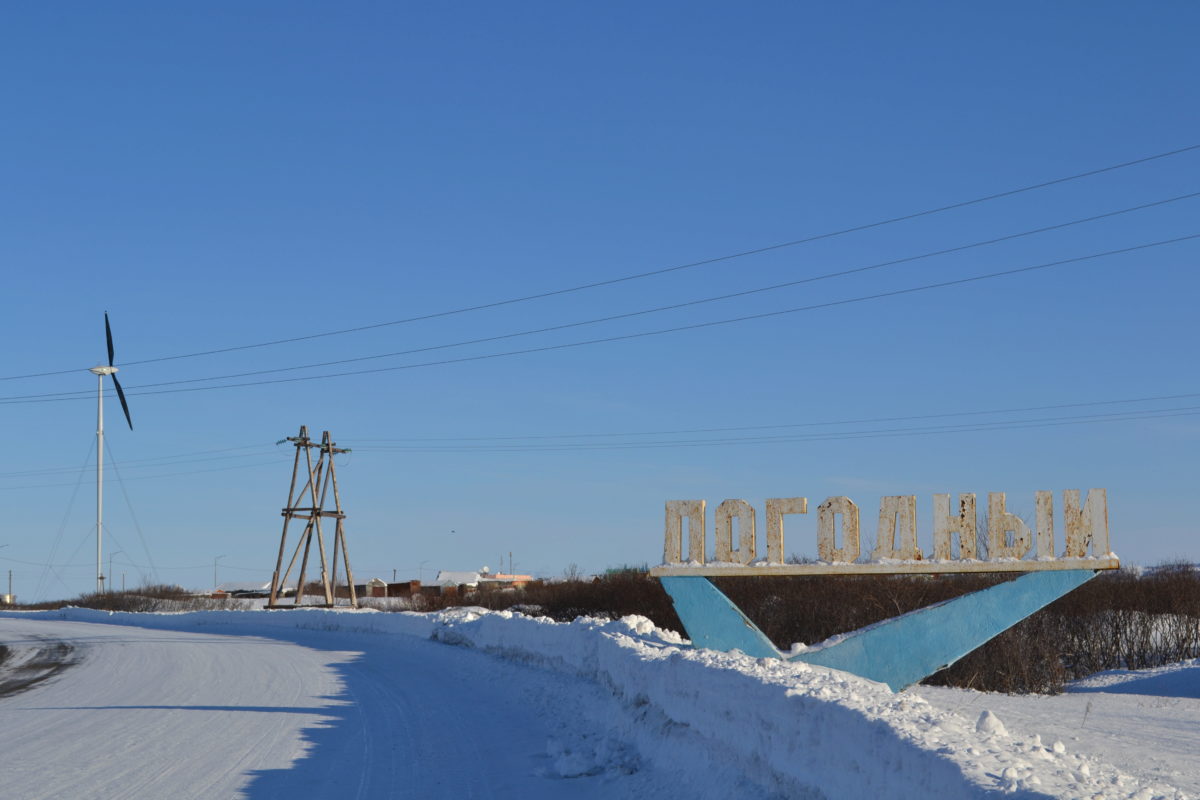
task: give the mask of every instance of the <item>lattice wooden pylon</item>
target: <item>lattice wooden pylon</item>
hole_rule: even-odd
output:
[[[284,521],[276,567],[272,579],[268,608],[298,607],[304,604],[306,574],[312,543],[316,540],[320,561],[322,603],[309,604],[318,607],[334,607],[337,603],[339,553],[343,561],[350,607],[358,608],[358,603],[347,549],[343,523],[345,516],[340,501],[334,459],[335,454],[350,452],[347,448],[336,448],[328,431],[323,432],[321,443],[315,443],[309,438],[306,426],[301,426],[298,436],[283,439],[294,444],[296,451],[287,505],[282,511]],[[293,519],[307,521],[286,569],[281,571],[286,550],[289,526]],[[326,517],[336,520],[333,544],[332,569],[329,569],[321,524]],[[285,607],[279,604],[302,548],[303,549],[293,602]],[[297,495],[302,454],[307,478]],[[334,510],[326,510],[324,505],[331,487]],[[315,449],[319,452],[315,465],[311,453]]]

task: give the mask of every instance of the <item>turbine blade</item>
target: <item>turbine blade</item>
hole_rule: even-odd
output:
[[[116,392],[131,432],[133,428],[129,408],[122,388],[115,374],[111,376]]]
[[[114,348],[112,335],[107,312],[105,312],[105,329],[107,342],[108,358],[109,366],[113,366],[114,360]]]

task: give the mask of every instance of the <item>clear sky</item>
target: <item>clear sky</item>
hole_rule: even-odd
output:
[[[729,256],[952,205],[1200,145],[1200,7],[1193,3],[496,3],[238,2],[9,4],[0,23],[0,252],[6,297],[0,415],[6,448],[0,557],[21,600],[65,596],[94,587],[94,480],[95,380],[85,369],[104,360],[103,311],[109,311],[136,429],[130,433],[109,393],[105,552],[116,576],[208,588],[219,555],[219,581],[267,579],[275,561],[292,451],[274,443],[306,425],[354,451],[338,460],[352,562],[359,579],[499,565],[546,575],[661,560],[664,500],[746,498],[762,513],[764,497],[850,495],[870,528],[880,495],[915,494],[926,548],[935,492],[1008,492],[1010,510],[1032,517],[1034,490],[1108,488],[1114,549],[1130,564],[1200,557],[1195,510],[1200,389],[1195,373],[1198,239],[1156,244],[1199,233],[1200,149],[904,221],[582,290],[474,310],[467,309]],[[721,325],[513,355],[504,354],[832,303],[838,304]],[[846,303],[841,302],[1146,245],[1151,247],[982,280]],[[818,281],[801,281],[1111,214],[1101,219]],[[815,515],[789,519],[787,552],[814,553]],[[367,330],[188,358],[160,359],[369,326]],[[691,305],[600,322],[587,321],[683,303]],[[786,283],[790,286],[702,303],[696,301]]]

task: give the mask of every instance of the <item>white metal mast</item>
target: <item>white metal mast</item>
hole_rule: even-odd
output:
[[[98,376],[97,437],[97,475],[96,498],[96,576],[97,585],[96,590],[99,594],[104,591],[104,582],[105,578],[102,568],[103,472],[104,440],[103,415],[103,387],[104,377],[115,373],[119,370],[113,366],[102,366],[91,367],[89,371]]]

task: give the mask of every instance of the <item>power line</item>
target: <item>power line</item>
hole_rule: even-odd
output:
[[[0,555],[0,561],[35,566],[66,568],[87,568],[94,569],[95,565],[94,561],[90,562],[67,563],[61,564],[23,560]],[[116,563],[142,570],[156,569],[161,570],[193,570],[206,569],[211,570],[212,564],[211,560],[205,563],[187,566],[160,566],[156,567],[152,565],[140,564],[131,560],[117,561]],[[221,563],[221,570],[227,569],[264,572],[263,568],[253,568]]]
[[[866,272],[991,245],[1194,198],[1200,197],[1199,191],[1141,205],[944,249],[794,280],[767,286],[651,308],[551,326],[387,353],[221,375],[142,384],[135,388],[144,389],[225,380],[332,366],[415,354],[527,336],[642,316],[787,288],[828,279]],[[70,396],[92,396],[87,390],[74,392],[11,396],[0,400],[29,400],[45,398],[64,398]]]
[[[273,444],[265,443],[263,444],[212,451],[199,451],[194,453],[130,460],[121,465],[127,469],[143,469],[213,461],[258,457],[277,451]],[[45,476],[75,472],[75,467],[49,467],[36,469],[0,473],[0,479],[16,477]],[[209,452],[224,452],[251,448],[263,451],[233,455],[214,456],[199,458],[191,458],[187,456],[202,455]],[[86,472],[95,472],[95,464],[84,466]]]
[[[581,433],[459,437],[416,437],[396,439],[373,439],[349,437],[344,441],[355,444],[356,451],[369,452],[412,449],[417,450],[440,451],[439,445],[466,445],[470,443],[500,442],[513,443],[514,448],[526,447],[521,443],[577,439],[606,439],[715,433],[730,433],[914,421],[1035,412],[1180,400],[1200,397],[1200,393],[1179,393],[1107,400],[1094,400],[1031,406],[966,410],[907,415],[824,420],[747,426],[726,426],[680,429]],[[145,466],[173,466],[191,461],[166,461],[170,459],[260,447],[265,445],[248,445],[240,447],[226,448],[142,459],[141,462],[162,461],[166,463]],[[169,477],[269,465],[278,462],[272,461],[212,470],[203,470],[144,477]],[[23,477],[59,472],[58,468],[5,473],[1,477]],[[80,485],[78,482],[2,488],[47,488]],[[1146,414],[1179,409],[1142,409],[1121,414]],[[1024,422],[1028,420],[1000,421],[1005,424]],[[86,467],[66,468],[83,473]],[[257,452],[236,457],[258,457]],[[574,447],[583,443],[565,442],[567,446]],[[387,447],[400,444],[405,447]]]
[[[1025,273],[1173,244],[1200,238],[1200,233],[1184,236],[1034,265],[838,300],[699,323],[530,348],[412,364],[324,374],[216,385],[146,391],[135,391],[138,387],[130,387],[126,396],[138,396],[226,389],[353,376],[471,362],[637,339],[674,333],[698,330],[887,298]],[[68,396],[76,393],[64,393],[58,396],[43,396],[33,400],[18,397],[0,398],[0,404],[52,402],[87,398]]]
[[[280,462],[278,458],[273,460],[248,464],[243,464],[218,468],[152,475],[145,475],[127,479],[129,481],[145,480],[219,472],[268,466],[276,467]],[[21,491],[38,488],[55,488],[75,485],[68,483],[54,483],[52,484],[40,484],[17,486],[8,486],[0,487],[0,491]]]
[[[1069,415],[1027,420],[1007,420],[949,425],[905,427],[898,428],[791,435],[708,439],[598,443],[580,443],[516,445],[491,445],[360,447],[355,449],[361,452],[447,453],[493,453],[560,452],[683,448],[740,445],[780,444],[958,433],[982,432],[1096,423],[1130,421],[1200,415],[1200,406],[1185,406],[1177,408],[1089,415]]]
[[[972,206],[1167,158],[1200,149],[1200,143],[1177,149],[1042,182],[929,209],[792,240],[657,269],[560,289],[379,323],[261,342],[126,362],[125,366],[148,364],[260,348],[364,331],[445,317],[568,294],[733,260],[833,238]],[[0,380],[13,380],[73,373],[79,369],[70,369],[0,377]]]
[[[74,487],[67,504],[50,551],[50,559],[53,561],[63,538],[72,509],[80,488],[86,468],[96,444],[95,440],[92,440],[87,453],[79,469],[75,483],[70,485]],[[53,569],[52,565],[47,564],[43,570],[36,585],[34,597],[41,597],[43,589],[47,588],[48,578]],[[54,572],[55,577],[61,581],[60,577]]]
[[[458,437],[393,439],[364,439],[348,437],[343,440],[347,443],[356,443],[355,449],[369,451],[369,445],[379,443],[413,443],[519,441],[589,438],[610,438],[644,436],[658,436],[791,429],[805,427],[817,427],[940,419],[957,417],[1023,413],[1029,412],[1165,401],[1200,397],[1200,393],[1177,394],[1095,401],[1088,401],[1047,405],[933,413],[927,414],[788,423],[766,425],[719,427],[667,430],[570,434],[549,434],[518,436]]]
[[[157,571],[154,565],[154,561],[147,544],[119,467],[117,460],[113,458],[110,445],[106,442],[105,449],[109,453],[111,465],[117,478],[117,481],[123,496],[136,533],[141,544],[146,557],[150,564],[150,571],[152,579],[157,580]],[[110,574],[109,579],[111,587],[112,576]]]
[[[577,439],[605,439],[714,433],[731,433],[898,422],[1021,413],[1179,400],[1200,397],[1200,393],[1180,393],[1108,400],[1098,400],[1031,406],[939,412],[922,414],[797,422],[747,426],[727,426],[681,429],[635,431],[459,437],[415,437],[395,439],[374,439],[347,437],[346,443],[355,443],[355,449],[361,452],[377,452],[389,450],[442,451],[439,446],[485,442],[500,442],[513,443],[514,448],[525,448],[522,443]],[[84,466],[72,468],[50,468],[4,473],[0,477],[23,477],[53,474],[62,471],[79,472],[80,478],[76,482],[0,488],[5,489],[48,488],[71,486],[77,489],[87,469],[86,458]],[[174,461],[169,459],[263,447],[268,445],[248,445],[136,460],[140,462],[162,461],[160,464],[142,464],[147,467],[160,467],[211,460],[203,459]],[[147,476],[141,478],[171,477],[277,464],[277,460],[210,470],[203,470]],[[1154,413],[1178,409],[1144,409],[1122,413],[1129,414]],[[260,457],[259,452],[232,457]],[[583,443],[565,442],[567,446],[573,447]],[[127,461],[123,464],[127,469],[132,462]],[[1003,421],[1017,423],[1025,420]]]

